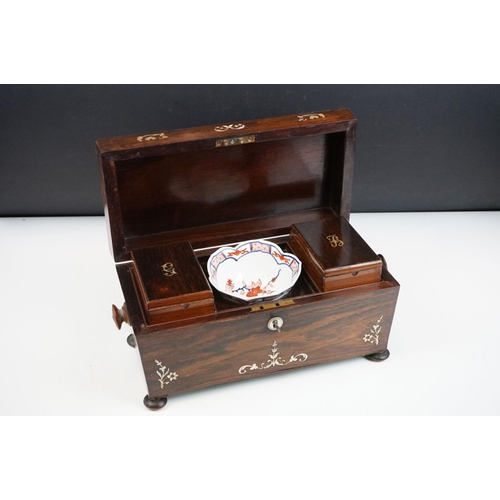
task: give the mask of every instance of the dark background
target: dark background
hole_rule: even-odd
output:
[[[500,210],[500,85],[2,85],[0,89],[0,216],[19,216],[99,215],[103,212],[94,142],[97,138],[121,135],[151,133],[165,130],[349,107],[358,119],[357,145],[352,210],[356,212],[403,211]]]

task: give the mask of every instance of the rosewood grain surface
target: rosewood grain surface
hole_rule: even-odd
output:
[[[179,145],[191,149],[201,141],[252,134],[259,134],[264,139],[274,139],[307,133],[322,133],[326,130],[331,132],[344,131],[356,124],[356,119],[348,108],[342,109],[308,113],[240,122],[235,122],[231,124],[222,124],[183,129],[155,132],[151,134],[141,134],[97,140],[96,144],[101,154],[114,158],[132,156],[138,152],[142,155],[164,153],[170,145]],[[244,125],[243,128],[228,128],[220,132],[215,129],[219,127],[224,127],[229,125]],[[306,119],[301,121],[300,116],[317,115],[325,115],[312,120]],[[140,142],[138,138],[154,134],[159,136],[153,140],[144,139]],[[167,137],[161,139],[161,134]]]
[[[292,250],[302,261],[306,269],[320,290],[325,291],[379,281],[381,276],[382,261],[347,221],[341,217],[332,217],[321,220],[295,224],[291,227],[290,244]]]
[[[191,246],[187,241],[179,243],[138,250],[134,251],[132,255],[142,294],[149,310],[166,305],[176,304],[198,300],[212,298],[212,291],[204,273],[195,255]]]
[[[238,221],[234,221],[174,231],[168,231],[127,239],[127,248],[133,251],[135,249],[166,244],[170,242],[189,241],[197,253],[205,247],[218,247],[256,238],[272,238],[283,235],[288,234],[293,223],[328,218],[332,216],[332,211],[328,208],[320,208],[311,210],[254,218]]]
[[[187,241],[153,248],[147,248],[135,251],[132,255],[133,261],[133,275],[137,290],[141,298],[142,308],[146,314],[148,324],[155,324],[187,318],[201,316],[214,313],[214,300],[212,291],[205,275],[200,266],[191,246]]]
[[[349,218],[353,162],[355,117],[346,109],[230,124],[240,127],[236,130],[219,126],[151,134],[151,140],[143,139],[148,135],[98,140],[97,147],[102,174],[103,196],[116,261],[128,260],[131,250],[172,241],[191,241],[191,236],[213,225],[245,223],[254,219],[277,220],[274,229],[279,230],[279,218],[287,218],[287,227],[293,222],[293,217],[309,211],[326,210]],[[249,134],[256,136],[254,142],[234,146],[216,147],[217,140]],[[175,236],[182,231],[180,239]]]
[[[167,329],[136,336],[148,385],[148,392],[151,397],[160,397],[199,389],[213,385],[247,379],[281,371],[370,354],[386,350],[399,287],[391,287],[383,290],[330,299],[324,298],[313,303],[293,305],[259,312],[251,312],[223,321],[212,321],[194,326]],[[162,386],[158,363],[177,375],[175,380]],[[285,321],[280,333],[267,328],[268,321],[277,315]],[[272,365],[272,351],[275,341],[283,364]],[[363,340],[378,330],[377,343]],[[299,359],[284,365],[293,355]],[[240,368],[247,365],[246,373],[241,373]],[[304,353],[308,359],[297,356]],[[271,363],[267,369],[261,368]]]
[[[328,205],[330,180],[324,173],[325,149],[325,136],[320,135],[254,144],[218,148],[202,151],[180,153],[145,159],[133,159],[116,163],[118,191],[120,195],[121,209],[125,238],[136,237],[146,232],[152,234],[167,230],[172,231],[194,227],[202,227],[219,223],[242,220],[274,214],[303,211]],[[138,194],[147,192],[147,197]]]
[[[136,288],[135,281],[133,277],[133,264],[130,260],[126,262],[117,264],[116,269],[127,308],[127,314],[132,328],[135,334],[146,328],[147,322],[146,312],[141,305],[140,294],[139,290]]]

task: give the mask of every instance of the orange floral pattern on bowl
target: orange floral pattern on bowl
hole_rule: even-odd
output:
[[[222,294],[232,298],[240,299],[245,302],[274,298],[288,293],[299,277],[301,270],[301,264],[298,258],[292,254],[284,253],[278,245],[265,240],[254,240],[238,244],[235,248],[229,247],[220,248],[210,256],[207,265],[210,283]]]

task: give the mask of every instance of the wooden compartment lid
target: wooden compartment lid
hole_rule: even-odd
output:
[[[129,260],[131,251],[168,242],[190,241],[196,249],[198,245],[210,246],[210,239],[214,234],[213,244],[224,243],[224,236],[265,229],[267,235],[279,235],[296,221],[317,220],[332,213],[349,219],[351,197],[356,119],[348,108],[256,120],[98,140],[96,144],[101,170],[101,183],[113,254],[116,261]]]
[[[316,284],[323,291],[330,291],[335,289],[380,281],[382,268],[382,261],[347,221],[341,217],[332,217],[328,219],[297,224],[292,226],[290,237],[290,246],[301,260]]]
[[[185,242],[175,244],[142,249],[134,251],[132,257],[136,278],[141,296],[147,310],[151,310],[181,304],[187,304],[198,301],[213,300],[213,295],[209,284],[195,256],[190,244]]]

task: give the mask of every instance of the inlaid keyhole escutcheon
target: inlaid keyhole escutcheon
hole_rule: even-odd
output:
[[[280,332],[284,322],[282,318],[280,317],[273,317],[268,321],[267,325],[268,329],[272,331],[276,331]]]

